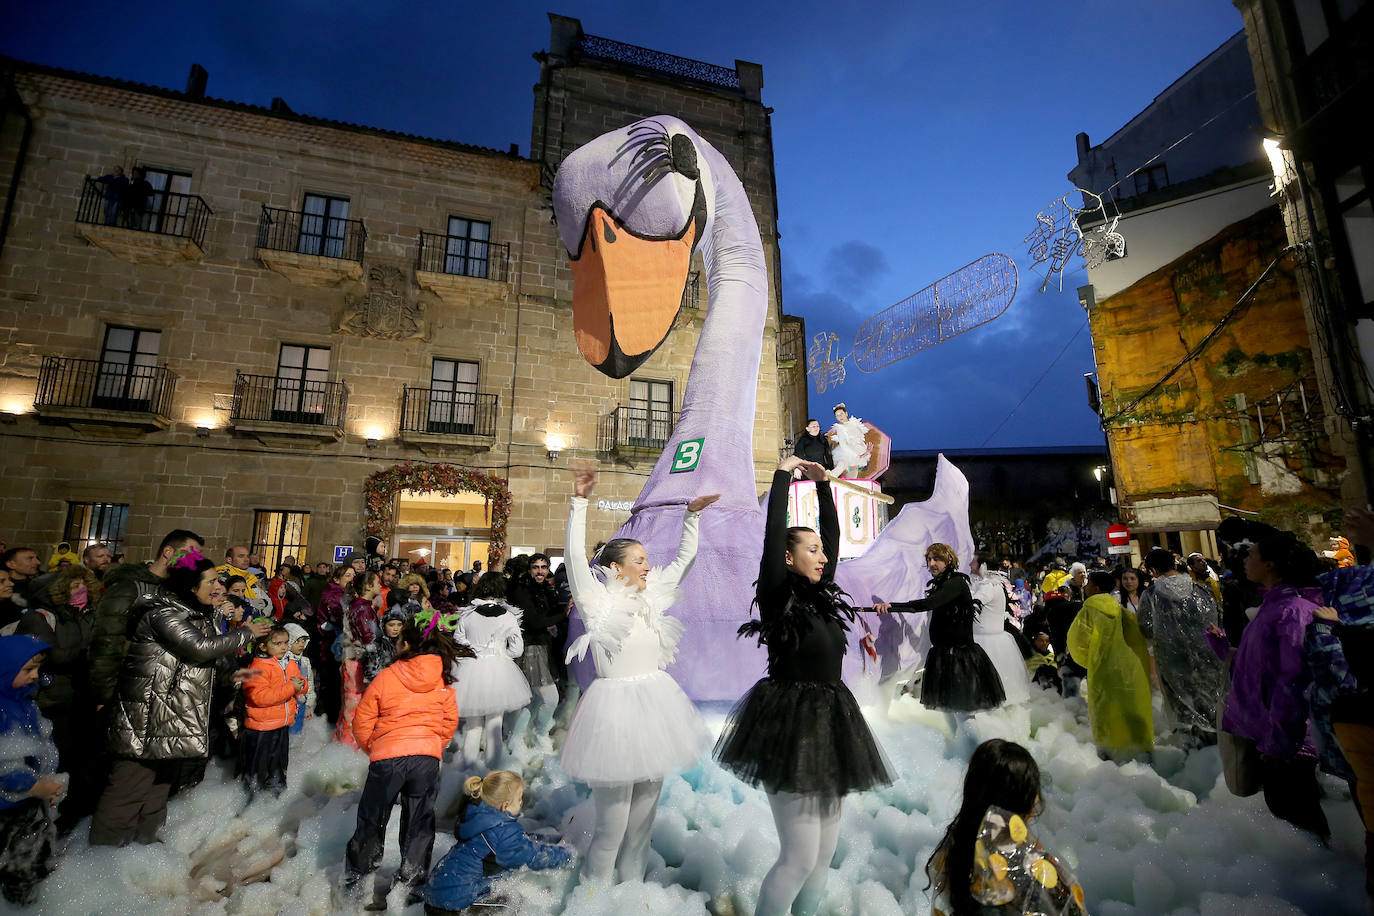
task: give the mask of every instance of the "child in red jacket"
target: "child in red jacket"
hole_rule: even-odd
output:
[[[356,830],[346,847],[345,893],[360,894],[362,877],[375,872],[381,860],[385,831],[392,807],[399,797],[402,806],[401,865],[394,878],[411,888],[412,902],[417,902],[428,875],[435,835],[435,810],[441,754],[453,738],[459,718],[452,682],[453,662],[462,651],[450,636],[438,630],[426,637],[412,622],[406,625],[399,639],[397,659],[379,673],[366,690],[354,714],[352,732],[358,746],[369,754],[371,762],[359,806]]]
[[[250,671],[255,672],[242,686],[246,716],[240,740],[236,775],[240,776],[251,797],[257,790],[266,790],[277,796],[285,788],[289,749],[289,727],[295,720],[298,699],[308,688],[295,661],[287,657],[291,636],[283,626],[276,626],[258,641]]]

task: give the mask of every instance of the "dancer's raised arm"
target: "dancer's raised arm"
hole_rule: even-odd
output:
[[[571,502],[566,535],[565,552],[565,562],[568,572],[568,582],[575,603],[581,606],[598,585],[588,563],[586,549],[586,519],[587,501],[597,482],[597,474],[595,468],[583,468],[575,472],[574,491]]]
[[[787,504],[793,469],[801,468],[807,477],[817,482],[818,501],[820,506],[821,542],[824,550],[829,551],[824,574],[833,575],[834,567],[833,548],[838,542],[838,519],[828,486],[819,486],[825,478],[825,468],[820,464],[789,456],[780,461],[772,481],[767,508],[764,544],[756,593],[758,598],[761,619],[773,611],[782,609],[772,605],[788,593],[784,588],[789,571],[787,560],[788,543]]]
[[[662,570],[663,580],[676,586],[684,579],[690,570],[698,550],[700,512],[720,498],[720,493],[695,497],[688,505],[683,520],[683,529],[676,558]]]

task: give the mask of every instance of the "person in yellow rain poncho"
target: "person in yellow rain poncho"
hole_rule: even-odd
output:
[[[1094,742],[1100,750],[1114,756],[1128,756],[1151,750],[1153,746],[1153,723],[1147,647],[1133,612],[1122,606],[1112,595],[1116,579],[1107,571],[1090,572],[1085,589],[1086,601],[1069,630],[1067,642],[1071,657],[1088,670],[1086,695]]]
[[[1062,583],[1070,578],[1069,572],[1061,568],[1054,568],[1046,574],[1041,584],[1041,590],[1043,594],[1047,596],[1052,594]]]

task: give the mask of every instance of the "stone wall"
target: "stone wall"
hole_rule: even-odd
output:
[[[537,548],[560,548],[573,465],[596,460],[597,422],[628,398],[629,380],[607,380],[580,358],[571,336],[571,276],[539,182],[539,164],[510,153],[412,137],[43,68],[21,68],[16,81],[35,125],[0,266],[0,408],[15,421],[0,427],[4,540],[49,545],[60,538],[68,502],[127,502],[131,508],[124,547],[134,556],[150,549],[170,526],[192,526],[217,546],[250,539],[254,509],[311,512],[310,555],[324,557],[333,544],[361,544],[362,485],[367,474],[402,461],[443,461],[479,468],[508,479],[514,496],[507,542]],[[111,325],[162,331],[158,361],[178,377],[166,428],[138,429],[93,418],[41,416],[31,407],[43,357],[96,359]],[[185,259],[150,263],[149,234],[76,222],[84,177],[105,174],[114,164],[190,171],[192,191],[213,210],[203,242]],[[273,376],[281,344],[330,347],[330,377],[347,388],[348,408],[337,440],[246,431],[230,418],[236,372]],[[269,269],[256,246],[262,206],[298,211],[305,192],[347,196],[352,217],[366,223],[366,253],[354,277],[317,258],[301,269]],[[498,397],[495,433],[488,440],[409,444],[398,434],[403,387],[428,388],[435,357],[479,362],[479,390]],[[419,232],[444,233],[450,215],[490,221],[493,242],[510,246],[511,270],[506,281],[463,279],[439,294],[420,285],[415,269]],[[635,377],[671,380],[678,409],[700,328],[701,311],[685,311],[675,332]],[[780,446],[778,378],[770,332],[765,348],[759,398],[758,476],[765,479]],[[603,461],[599,496],[632,501],[652,466]],[[593,511],[588,537],[607,537],[627,516]],[[545,455],[550,435],[565,442],[556,460]],[[16,130],[0,132],[8,158]],[[372,330],[355,329],[371,308]]]

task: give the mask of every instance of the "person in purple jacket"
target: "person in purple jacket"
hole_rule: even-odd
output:
[[[1253,744],[1259,759],[1259,775],[1266,803],[1274,815],[1324,838],[1331,833],[1320,804],[1320,792],[1316,777],[1317,757],[1308,727],[1309,709],[1305,694],[1309,679],[1305,669],[1303,647],[1305,632],[1323,598],[1316,577],[1320,567],[1315,553],[1291,533],[1273,529],[1259,534],[1245,556],[1245,575],[1261,587],[1262,601],[1254,617],[1244,631],[1231,663],[1231,687],[1223,706],[1222,730]],[[1231,650],[1224,633],[1214,624],[1208,624],[1206,638],[1213,651],[1224,660]]]

